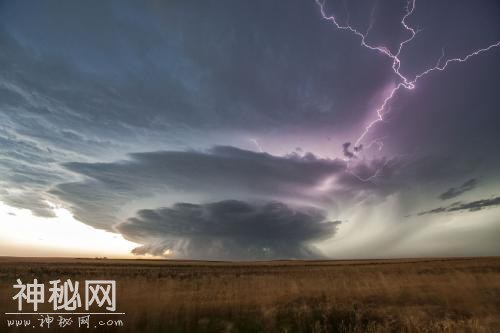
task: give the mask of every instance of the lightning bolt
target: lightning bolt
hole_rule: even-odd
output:
[[[258,140],[254,138],[250,138],[249,141],[253,143],[258,149],[260,153],[264,152],[263,148],[262,147],[258,141]]]
[[[400,22],[402,27],[409,33],[409,37],[399,43],[398,47],[395,53],[391,52],[387,47],[378,45],[372,45],[367,42],[367,38],[372,26],[372,22],[365,33],[361,32],[354,27],[348,24],[341,24],[334,15],[328,15],[325,10],[326,0],[314,0],[319,7],[322,18],[332,23],[337,29],[349,32],[360,38],[362,46],[368,49],[379,53],[391,59],[393,63],[391,67],[394,73],[399,79],[399,83],[393,88],[388,93],[381,103],[375,110],[375,118],[369,122],[355,142],[354,147],[353,157],[349,158],[348,165],[348,171],[361,181],[371,181],[380,175],[381,171],[387,164],[385,164],[372,175],[366,178],[360,177],[351,171],[349,161],[361,152],[363,145],[363,141],[373,127],[380,122],[384,121],[384,117],[387,113],[387,107],[400,90],[404,89],[409,90],[413,90],[420,79],[433,72],[438,71],[445,71],[448,66],[453,63],[462,63],[466,62],[473,57],[488,51],[496,47],[500,46],[500,40],[484,48],[478,49],[468,54],[463,57],[451,58],[443,62],[445,56],[444,49],[436,64],[411,78],[401,73],[400,70],[402,62],[400,58],[400,55],[406,45],[412,42],[421,30],[413,27],[407,23],[407,19],[414,13],[416,6],[416,0],[407,0],[405,8],[405,13]],[[383,148],[383,143],[380,139],[376,139],[365,146],[369,148],[374,145],[378,146],[379,151]]]

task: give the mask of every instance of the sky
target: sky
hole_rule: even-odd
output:
[[[500,255],[500,117],[498,98],[500,82],[500,4],[497,0],[401,1],[260,0],[250,1],[20,1],[0,1],[0,255],[143,257],[210,260],[330,259]]]

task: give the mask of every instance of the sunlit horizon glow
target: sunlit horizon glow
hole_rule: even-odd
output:
[[[386,230],[391,227],[391,220],[395,214],[397,205],[392,199],[384,205],[386,213],[367,216],[361,212],[351,211],[346,223],[341,226],[334,242],[327,240],[317,244],[318,248],[332,255],[331,259],[345,260],[350,259],[388,259],[420,257],[467,256],[489,256],[488,249],[496,242],[495,235],[499,230],[496,224],[496,215],[500,208],[494,209],[479,213],[471,213],[449,217],[445,216],[426,222],[414,217],[388,234]],[[99,258],[120,259],[165,259],[174,253],[169,248],[160,256],[132,254],[132,250],[140,245],[126,240],[119,234],[93,228],[75,219],[67,209],[53,206],[56,217],[36,217],[29,210],[14,208],[0,202],[0,256],[25,257]],[[399,241],[394,243],[392,232],[396,234],[403,229],[415,229],[419,232],[404,240],[404,245]],[[482,246],[478,246],[468,236],[472,234],[483,238]],[[471,225],[470,220],[478,215],[481,217],[479,225]],[[450,238],[449,243],[443,244],[442,239]],[[463,238],[459,242],[456,238]]]
[[[136,256],[131,254],[131,250],[139,245],[124,239],[122,235],[96,229],[76,220],[69,211],[63,208],[54,207],[54,212],[56,216],[47,218],[34,216],[29,210],[11,207],[0,201],[0,252],[2,256],[54,257],[107,257],[117,259],[144,258],[153,257]]]

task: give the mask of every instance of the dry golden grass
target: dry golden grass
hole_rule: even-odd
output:
[[[35,278],[48,284],[49,279],[69,279],[83,281],[87,279],[117,279],[118,311],[127,313],[122,318],[125,325],[118,331],[135,332],[500,332],[500,258],[475,258],[353,261],[288,261],[239,263],[174,261],[0,258],[0,313],[16,311],[16,304],[11,299],[15,291],[11,286],[19,276],[24,282]],[[0,330],[7,330],[4,317]],[[73,331],[67,328],[63,332]]]

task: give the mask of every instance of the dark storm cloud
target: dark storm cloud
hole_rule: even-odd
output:
[[[341,172],[346,168],[343,161],[318,158],[311,154],[300,155],[294,154],[283,157],[275,156],[265,153],[258,153],[227,146],[221,146],[205,151],[171,151],[140,153],[131,154],[129,160],[112,163],[65,163],[66,169],[87,179],[80,182],[60,184],[51,192],[70,205],[77,218],[94,226],[108,228],[116,221],[112,216],[116,209],[133,200],[164,193],[194,193],[209,197],[226,196],[250,196],[262,198],[302,198],[307,197],[306,191],[327,177]]]
[[[468,210],[466,211],[472,212],[494,207],[500,205],[500,197],[493,197],[495,198],[477,200],[475,201],[463,203],[464,202],[457,202],[447,206],[440,207],[427,211],[421,212],[418,214],[419,216],[423,215],[440,213],[447,212],[454,212],[463,211]]]
[[[357,60],[350,56],[360,49],[356,41],[345,35],[332,32],[331,27],[318,19],[318,9],[314,2],[295,1],[284,6],[278,1],[237,3],[232,1],[212,2],[176,1],[165,3],[106,2],[92,1],[87,3],[46,1],[42,3],[2,2],[0,13],[0,121],[0,141],[9,140],[0,152],[0,166],[5,175],[2,186],[18,191],[20,181],[30,195],[37,192],[41,203],[50,197],[43,193],[60,182],[57,163],[111,160],[121,158],[131,151],[209,147],[217,143],[205,139],[211,132],[223,134],[223,142],[232,142],[238,131],[287,131],[291,126],[306,131],[315,131],[320,127],[340,127],[354,120],[352,109],[363,109],[362,95],[376,91],[388,74],[379,66],[368,66],[363,73],[349,73],[349,65]],[[15,163],[26,163],[27,159],[38,176],[21,175]],[[30,208],[29,200],[9,200],[13,203],[23,204],[22,208]],[[341,50],[332,42],[336,38],[347,44]],[[342,84],[336,80],[337,75],[344,77]],[[75,179],[64,174],[67,183]],[[343,62],[340,66],[333,60],[338,58]],[[373,63],[365,58],[364,65]]]
[[[184,105],[188,99],[181,85],[166,72],[155,68],[143,68],[149,80],[142,82],[140,78],[131,77],[127,80],[117,80],[109,76],[84,71],[66,57],[42,52],[35,58],[31,50],[12,37],[6,30],[0,28],[0,40],[4,46],[0,54],[2,74],[0,76],[0,92],[3,110],[11,111],[2,114],[16,132],[62,148],[88,152],[99,149],[99,144],[109,146],[120,141],[116,138],[125,134],[134,135],[132,129],[140,130],[146,128],[168,129],[168,125],[162,121],[170,115],[187,116],[191,114],[189,106]],[[169,118],[179,123],[179,119]],[[163,114],[163,118],[158,115]]]
[[[144,245],[134,250],[135,254],[144,254],[163,255],[166,250],[173,250],[173,257],[184,258],[217,259],[227,260],[244,259],[275,259],[292,258],[301,259],[318,257],[319,253],[309,243],[333,236],[340,221],[327,221],[325,212],[312,207],[292,207],[280,202],[252,203],[234,200],[226,200],[207,204],[178,203],[167,208],[140,210],[136,216],[117,226],[117,230],[121,232],[125,238]]]
[[[340,120],[353,117],[349,109],[362,106],[359,97],[364,93],[370,94],[387,75],[380,67],[367,67],[364,73],[348,73],[349,65],[338,66],[332,59],[341,58],[343,62],[355,62],[343,54],[353,52],[359,48],[356,41],[343,34],[337,34],[318,19],[318,7],[312,2],[294,1],[283,7],[279,1],[237,3],[230,1],[200,3],[187,1],[138,5],[132,2],[90,2],[84,5],[77,2],[60,3],[48,1],[36,4],[21,2],[3,4],[2,15],[3,65],[6,94],[11,104],[29,101],[30,107],[49,119],[64,117],[74,130],[88,126],[114,122],[108,129],[119,133],[129,127],[166,129],[173,125],[182,125],[194,128],[266,128],[299,124],[303,128],[329,123],[342,125]],[[347,43],[342,52],[331,43],[333,34]],[[340,84],[333,76],[324,74],[328,70],[344,77],[344,84]],[[313,44],[317,52],[309,52]],[[34,57],[32,49],[38,51]]]
[[[330,130],[355,127],[374,108],[371,100],[391,77],[390,62],[359,46],[359,40],[350,34],[337,30],[320,18],[318,6],[313,2],[293,1],[284,6],[278,1],[235,2],[231,1],[179,2],[137,4],[133,2],[66,2],[63,6],[58,2],[31,3],[20,1],[2,4],[0,35],[0,83],[1,123],[23,143],[0,153],[19,160],[30,159],[39,169],[50,170],[56,162],[110,160],[109,153],[118,158],[131,151],[210,146],[213,142],[205,142],[205,131],[272,130],[278,134],[293,126],[308,134],[326,126]],[[387,35],[391,43],[405,33],[397,19],[405,5],[384,5],[372,13],[373,4],[349,4],[352,23],[362,26],[371,21],[376,22],[369,36],[375,40]],[[421,114],[420,109],[434,110],[433,104],[422,107],[418,104],[403,113],[410,125],[402,127],[399,121],[393,121],[394,127],[421,133],[424,126],[413,126],[413,114]],[[39,177],[23,177],[25,186],[36,188],[43,182],[48,187],[57,184],[45,173]],[[495,120],[477,116],[475,130],[466,132],[479,135],[483,125],[496,124]],[[457,113],[471,106],[460,101],[442,108]],[[456,116],[449,116],[454,122],[441,121],[440,132],[446,138],[447,128],[459,121]],[[344,13],[343,5],[332,3],[328,10]],[[472,98],[485,110],[488,103],[485,98]],[[346,156],[352,156],[357,147],[344,147]],[[446,23],[443,32],[453,31],[454,25]],[[25,143],[37,142],[37,151]],[[426,151],[432,143],[418,144]],[[440,94],[432,102],[442,97],[442,89],[433,89]],[[5,164],[6,174],[15,170]],[[388,19],[375,19],[384,12]],[[7,186],[15,189],[16,183],[10,182]],[[456,147],[446,147],[455,153]],[[487,33],[496,36],[494,29]],[[490,142],[498,142],[496,135]],[[402,151],[412,151],[406,146]],[[411,141],[421,142],[419,137]]]
[[[457,197],[464,193],[473,189],[477,186],[477,180],[473,178],[465,182],[460,186],[458,188],[452,187],[450,188],[439,196],[440,199],[445,200]]]

